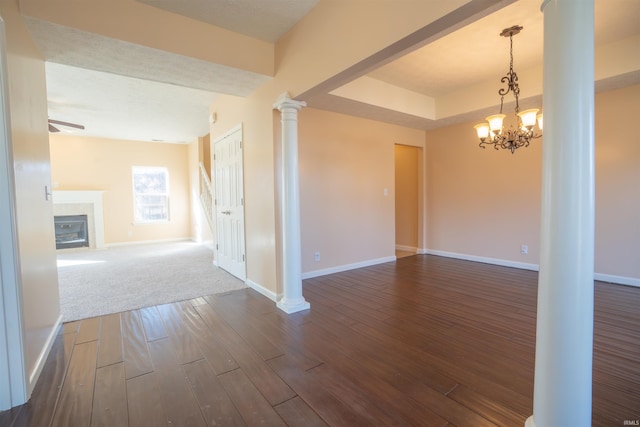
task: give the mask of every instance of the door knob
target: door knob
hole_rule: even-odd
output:
[[[222,211],[221,214],[228,215],[232,214],[231,213],[231,211],[229,210],[225,210],[227,211]]]

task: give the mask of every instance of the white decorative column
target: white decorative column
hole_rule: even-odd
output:
[[[544,119],[541,243],[537,317],[534,402],[533,416],[528,419],[526,425],[540,427],[591,426],[592,400],[592,359],[593,337],[594,274],[594,0],[545,0],[542,5],[544,16],[544,81],[543,85]]]
[[[289,314],[308,309],[310,305],[304,298],[302,294],[301,249],[299,184],[298,171],[298,112],[306,103],[292,100],[285,91],[278,99],[273,107],[281,112],[282,134],[282,165],[283,171],[282,178],[283,184],[281,214],[282,232],[283,296],[277,303],[277,307]]]

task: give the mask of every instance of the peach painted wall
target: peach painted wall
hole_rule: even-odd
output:
[[[426,132],[427,176],[427,248],[433,250],[534,264],[539,264],[539,249],[541,182],[541,140],[536,140],[529,148],[519,150],[514,156],[508,152],[478,149],[472,122]],[[596,273],[640,279],[640,252],[636,247],[640,238],[640,139],[631,124],[635,120],[634,115],[640,108],[640,85],[618,90],[596,94],[595,103],[596,155],[596,240],[595,265]],[[523,243],[529,246],[529,255],[521,255],[520,248]]]
[[[20,16],[16,1],[2,0],[0,4],[0,14],[5,24],[7,56],[7,77],[9,89],[9,107],[11,118],[11,141],[14,163],[17,233],[19,245],[24,355],[24,362],[27,384],[27,393],[30,394],[46,357],[49,345],[55,336],[60,317],[52,202],[45,199],[45,185],[51,189],[47,121],[47,107],[44,60],[37,49]]]
[[[52,179],[56,190],[103,190],[105,243],[110,244],[160,240],[189,238],[191,234],[190,225],[190,185],[188,151],[188,145],[116,140],[52,134],[50,138]],[[166,223],[134,224],[133,210],[132,166],[156,166],[167,167],[169,171],[170,193],[170,221]]]
[[[541,140],[535,140],[529,148],[520,150],[515,154],[502,150],[482,149],[478,147],[472,122],[426,132],[427,178],[427,249],[538,264],[539,241],[541,182]],[[529,256],[519,254],[522,243],[529,246]]]
[[[424,132],[374,121],[309,108],[301,110],[299,117],[299,154],[302,249],[302,271],[306,273],[395,256],[395,208],[394,143],[399,142],[418,145],[424,140]],[[314,261],[314,252],[320,252],[320,261]]]
[[[596,226],[595,271],[600,273],[640,279],[640,210],[640,137],[636,128],[632,125],[637,119],[637,114],[640,109],[640,84],[627,88],[596,94],[595,112],[596,170]]]
[[[274,140],[273,128],[274,120],[274,112],[272,106],[276,98],[272,93],[272,89],[269,84],[246,99],[232,96],[220,96],[212,106],[212,111],[217,112],[217,122],[211,126],[210,145],[213,154],[215,141],[233,128],[241,124],[243,129],[243,150],[245,201],[245,244],[247,275],[247,281],[275,294],[279,293],[277,283],[276,234],[276,212]],[[211,166],[215,168],[214,161]]]
[[[396,144],[394,152],[395,154],[395,244],[418,249],[419,200],[418,198],[419,184],[419,174],[422,157],[421,149],[417,147],[401,145]]]

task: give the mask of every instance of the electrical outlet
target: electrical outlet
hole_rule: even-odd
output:
[[[314,258],[316,262],[320,261],[320,252],[315,252],[314,257]]]
[[[523,255],[527,255],[528,253],[528,245],[524,244],[522,245],[521,246],[521,254]]]

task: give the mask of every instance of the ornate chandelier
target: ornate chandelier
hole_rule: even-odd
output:
[[[539,109],[530,109],[519,112],[519,96],[520,90],[518,84],[518,78],[513,68],[513,48],[512,37],[520,32],[524,28],[517,25],[503,30],[500,35],[504,37],[509,37],[510,45],[510,61],[509,72],[501,78],[501,82],[508,85],[504,88],[500,88],[498,92],[501,97],[500,113],[486,117],[487,122],[474,126],[480,141],[479,146],[484,149],[486,145],[492,145],[497,151],[499,148],[511,150],[512,155],[517,148],[529,146],[531,140],[535,138],[539,138],[542,134],[534,134],[534,128],[537,120],[540,131],[542,131],[543,123],[542,113],[537,115]],[[517,118],[517,129],[510,128],[505,132],[503,129],[503,120],[507,115],[502,114],[504,98],[511,91],[515,98],[515,114]]]

